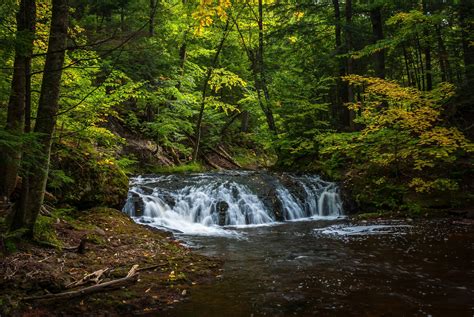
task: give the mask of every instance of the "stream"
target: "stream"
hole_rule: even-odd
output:
[[[172,231],[182,243],[205,255],[218,257],[226,260],[222,270],[214,272],[218,279],[211,284],[197,285],[191,289],[188,299],[163,312],[164,316],[398,316],[474,316],[474,226],[447,219],[390,221],[352,221],[344,215],[337,185],[323,180],[314,175],[277,174],[260,172],[223,172],[217,173],[182,175],[143,176],[132,179],[128,199],[124,209],[137,222]]]

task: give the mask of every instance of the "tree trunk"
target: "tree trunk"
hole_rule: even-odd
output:
[[[154,26],[155,22],[155,15],[157,3],[157,0],[150,0],[150,4],[149,25],[149,35],[150,37],[154,36],[155,32]]]
[[[381,12],[381,7],[376,7],[369,11],[372,25],[373,37],[374,43],[384,39],[383,28],[383,24]],[[375,63],[375,75],[380,78],[385,79],[385,50],[381,50],[374,53]]]
[[[426,75],[426,89],[427,91],[431,91],[433,87],[432,80],[432,73],[431,54],[431,48],[429,44],[429,42],[428,42],[424,45],[426,45],[424,49],[425,57],[425,65],[426,71],[425,69]]]
[[[17,23],[16,42],[15,57],[10,96],[8,104],[7,119],[5,130],[19,138],[23,134],[25,125],[25,104],[30,101],[29,76],[35,28],[36,7],[34,0],[22,0],[16,18]],[[21,146],[0,147],[0,198],[6,197],[9,198],[16,185],[16,181],[19,169],[21,157]]]
[[[353,42],[351,26],[352,26],[352,0],[346,0],[345,7],[345,14],[346,30],[345,34],[346,48],[347,52],[350,54],[353,48]],[[355,118],[355,114],[353,110],[346,109],[344,117],[345,122],[345,126],[351,128],[349,129],[354,130],[355,128],[353,120]],[[353,74],[353,58],[349,56],[347,59],[346,74],[348,75]],[[348,102],[354,102],[354,95],[352,86],[348,84],[347,88]]]
[[[430,33],[428,29],[424,29],[424,44],[425,66],[426,88],[427,91],[431,91],[433,87],[432,80],[432,72],[431,51],[431,47],[430,45],[431,41],[430,37]],[[427,1],[425,0],[422,2],[423,12],[426,16],[429,12],[428,13]]]
[[[258,0],[258,20],[259,38],[259,42],[256,65],[260,78],[259,83],[260,87],[263,92],[264,97],[265,101],[265,105],[261,105],[266,117],[269,128],[274,134],[278,134],[272,110],[270,106],[270,97],[266,80],[265,70],[264,63],[264,43],[263,20],[263,0]],[[258,101],[262,102],[261,97]]]
[[[12,223],[12,229],[17,229],[22,227],[28,229],[28,235],[32,236],[34,225],[43,202],[48,173],[52,139],[56,123],[62,70],[66,48],[68,16],[68,7],[67,0],[52,0],[52,15],[48,49],[45,62],[44,71],[38,107],[38,113],[34,130],[39,135],[38,140],[41,155],[35,157],[36,163],[29,166],[27,173],[27,179],[29,187],[29,195],[21,197],[23,210],[17,209],[20,217],[16,217],[17,221]],[[25,217],[21,217],[23,213]]]
[[[333,116],[338,125],[344,125],[344,113],[348,111],[344,104],[348,99],[347,92],[348,88],[346,83],[340,79],[346,74],[346,63],[344,59],[338,58],[338,77],[336,81],[336,100],[335,105],[333,111]],[[335,50],[336,56],[340,55],[344,53],[344,49],[342,45],[342,39],[341,16],[339,0],[332,0],[333,5],[335,24]]]
[[[408,56],[405,46],[403,44],[402,48],[404,57],[405,67],[407,75],[408,86],[412,86],[412,83],[410,69],[409,65]]]
[[[179,53],[180,63],[180,78],[177,83],[176,87],[179,91],[181,89],[182,81],[183,77],[185,73],[185,66],[187,55],[187,49],[186,38],[186,34],[185,34],[183,42],[180,47]]]
[[[416,36],[416,50],[417,64],[419,65],[421,82],[421,90],[425,91],[426,90],[425,79],[426,74],[424,66],[422,52],[422,48],[420,42],[420,40],[418,34]]]
[[[245,110],[243,110],[241,116],[241,131],[245,133],[248,132],[249,128],[249,120],[250,118],[249,111]]]
[[[235,25],[248,58],[251,64],[251,68],[254,81],[255,88],[257,92],[258,102],[260,107],[266,118],[267,124],[270,130],[276,134],[277,132],[272,111],[269,107],[269,93],[266,84],[264,74],[262,77],[263,65],[263,23],[258,22],[259,28],[261,25],[261,40],[259,43],[259,48],[255,54],[247,45],[243,35],[236,20],[234,18],[234,23]],[[265,91],[264,92],[265,103],[263,100],[261,91]],[[262,56],[262,59],[259,57]]]
[[[439,24],[437,27],[436,25],[436,32],[438,47],[438,57],[441,70],[441,77],[442,81],[451,81],[451,73],[448,53],[442,36],[441,27]]]
[[[218,59],[223,47],[225,41],[229,33],[229,29],[230,21],[231,20],[227,19],[223,34],[211,65],[209,68],[203,84],[202,94],[201,105],[196,125],[195,134],[195,141],[192,159],[194,163],[197,159],[199,154],[201,137],[202,131],[202,123],[207,95],[207,90],[209,85],[209,81],[212,75],[213,69],[217,65]]]

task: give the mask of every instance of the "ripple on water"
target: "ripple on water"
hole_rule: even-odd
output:
[[[402,225],[386,224],[364,225],[356,225],[354,226],[337,224],[326,227],[314,229],[314,232],[317,234],[333,236],[355,236],[378,235],[403,235],[414,226],[410,225]]]

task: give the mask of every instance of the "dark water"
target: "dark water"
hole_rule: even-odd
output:
[[[455,224],[450,220],[378,223],[356,223],[345,220],[333,221],[302,221],[264,227],[235,229],[242,237],[180,236],[182,240],[204,254],[223,258],[225,262],[223,270],[214,273],[221,276],[213,284],[197,286],[191,289],[189,299],[163,314],[167,316],[362,316],[474,316],[474,310],[474,225]],[[374,224],[403,225],[400,227],[366,227]]]

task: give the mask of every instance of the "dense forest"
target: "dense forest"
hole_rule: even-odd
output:
[[[474,131],[474,5],[471,0],[439,1],[372,0],[368,1],[336,0],[166,0],[2,0],[0,7],[0,222],[2,249],[14,249],[8,239],[47,240],[53,244],[58,241],[48,235],[52,213],[101,207],[122,208],[127,195],[129,176],[144,174],[200,172],[207,170],[246,169],[316,173],[339,183],[346,213],[356,212],[421,216],[440,210],[466,210],[474,204],[474,170],[472,158]]]
[[[97,205],[120,205],[127,188],[127,175],[165,171],[197,171],[206,168],[229,168],[254,167],[317,171],[343,183],[351,201],[350,208],[369,210],[408,210],[418,212],[433,205],[452,207],[472,202],[472,178],[473,98],[471,93],[474,77],[473,6],[470,1],[269,1],[81,1],[10,1],[1,4],[2,64],[0,112],[1,179],[0,196],[15,202],[11,229],[27,228],[30,232],[42,207],[45,190],[65,202],[82,207]]]
[[[268,168],[317,171],[343,183],[351,202],[348,208],[370,210],[407,210],[418,212],[432,204],[447,208],[472,202],[472,176],[473,98],[470,94],[474,79],[473,10],[471,1],[446,2],[438,1],[234,1],[56,1],[12,1],[1,4],[2,65],[0,112],[1,197],[14,203],[10,228],[32,230],[43,203],[45,190],[61,201],[84,208],[96,205],[120,206],[127,188],[127,175],[165,171],[197,171],[207,168]]]

